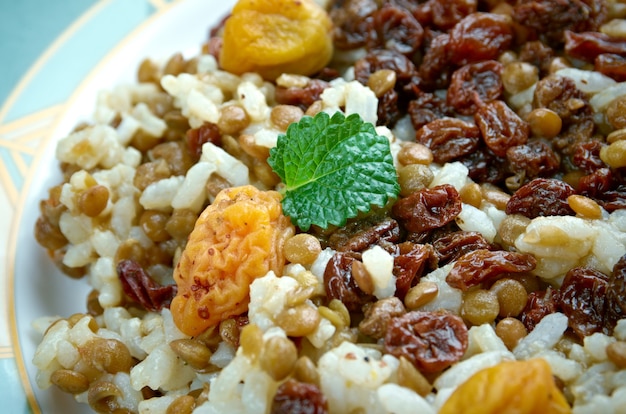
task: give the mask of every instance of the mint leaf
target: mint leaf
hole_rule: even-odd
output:
[[[373,125],[364,122],[356,113],[346,117],[338,111],[332,117],[321,111],[315,117],[305,116],[297,123],[290,125],[285,134],[278,137],[277,146],[270,150],[269,164],[286,186],[282,203],[285,214],[291,217],[292,222],[305,231],[313,224],[325,228],[330,224],[341,226],[345,224],[347,219],[370,210],[372,205],[384,206],[390,198],[397,198],[399,191],[399,186],[388,139],[377,135]]]

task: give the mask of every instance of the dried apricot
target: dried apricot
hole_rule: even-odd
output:
[[[311,0],[240,0],[235,6],[224,27],[223,44],[219,57],[219,62],[223,69],[233,73],[256,72],[268,80],[273,80],[283,73],[291,73],[305,75],[311,75],[322,69],[330,60],[333,52],[332,33],[332,23],[326,11]]]
[[[525,361],[507,361],[479,371],[458,387],[445,403],[439,412],[441,414],[468,414],[473,413],[487,414],[491,413],[506,414],[531,414],[535,413],[550,414],[570,413],[571,409],[563,395],[556,385],[550,367],[546,361],[538,358]]]
[[[270,270],[281,276],[285,262],[283,244],[295,231],[289,220],[282,212],[280,193],[273,191],[261,191],[252,186],[243,186],[222,190],[216,197],[215,201],[203,211],[196,223],[174,272],[174,278],[178,286],[178,292],[170,307],[175,323],[182,332],[194,336],[228,318],[246,312],[249,301],[249,286],[256,278],[264,276]]]

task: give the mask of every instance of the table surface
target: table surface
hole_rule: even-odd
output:
[[[0,304],[0,395],[3,405],[2,412],[18,414],[42,412],[23,386],[23,364],[17,360],[17,340],[10,335],[14,332],[13,285],[13,261],[10,245],[18,230],[18,221],[38,155],[48,138],[53,125],[64,111],[69,98],[80,83],[101,60],[137,26],[156,13],[163,12],[173,3],[182,0],[65,0],[58,2],[40,0],[0,1],[0,106],[0,264]]]

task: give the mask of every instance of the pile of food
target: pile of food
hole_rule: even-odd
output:
[[[626,409],[626,4],[617,0],[336,0],[239,0],[231,14],[212,30],[196,56],[174,55],[162,64],[146,59],[138,69],[138,83],[100,93],[92,122],[80,125],[58,143],[57,154],[65,179],[42,202],[34,236],[68,277],[85,278],[92,287],[84,314],[37,321],[43,337],[34,357],[40,388],[56,386],[100,413],[565,413],[619,413]]]

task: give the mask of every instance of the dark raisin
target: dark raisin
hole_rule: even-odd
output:
[[[502,101],[497,100],[480,106],[474,116],[475,121],[481,133],[483,140],[489,149],[495,154],[502,157],[506,156],[507,150],[513,146],[525,144],[528,138],[530,130],[528,123],[524,121],[511,109]]]
[[[555,53],[553,49],[540,41],[530,41],[523,44],[519,53],[519,60],[525,62],[530,63],[539,68],[541,77],[546,76],[549,72],[552,59]]]
[[[375,339],[379,339],[384,337],[386,333],[388,324],[391,319],[402,315],[406,313],[406,310],[401,300],[396,297],[389,297],[377,301],[367,307],[364,313],[363,320],[358,324],[360,332]]]
[[[328,239],[328,244],[332,249],[342,252],[361,252],[376,244],[396,243],[400,238],[400,229],[397,221],[391,218],[373,215],[359,220],[351,221],[345,226],[336,230]]]
[[[626,40],[611,37],[603,33],[595,32],[575,33],[568,30],[565,34],[565,52],[570,56],[574,58],[584,60],[593,63],[598,56],[602,54],[614,54],[622,57],[626,57]]]
[[[433,154],[434,161],[442,164],[447,162],[467,155],[475,151],[478,146],[480,140],[479,135],[479,129],[473,124],[457,118],[447,118],[437,119],[425,125],[416,132],[416,141],[429,147]]]
[[[604,144],[598,140],[588,141],[589,142],[580,143],[575,146],[574,152],[572,158],[572,163],[581,170],[587,173],[591,173],[601,168],[607,168],[606,164],[600,159],[600,151]]]
[[[431,268],[435,268],[437,260],[434,248],[430,245],[405,242],[397,245],[398,249],[398,254],[394,258],[394,264],[393,273],[396,277],[396,289],[395,296],[403,300],[407,292],[420,278],[426,269]]]
[[[155,312],[164,308],[168,308],[170,304],[177,292],[177,286],[174,284],[163,286],[156,282],[137,262],[127,259],[119,262],[117,266],[117,271],[124,293],[132,300],[143,306],[146,310]]]
[[[364,58],[360,59],[356,62],[354,67],[355,73],[355,79],[366,85],[371,74],[382,69],[388,69],[396,72],[396,86],[400,89],[409,84],[416,81],[418,74],[417,69],[411,60],[402,54],[391,50],[372,50]]]
[[[345,0],[345,1],[336,1],[330,11],[330,16],[334,24],[333,33],[334,44],[339,49],[348,50],[365,46],[368,30],[368,16],[378,8],[375,0]]]
[[[442,226],[454,220],[461,211],[462,205],[460,197],[456,189],[450,185],[446,184],[416,192],[405,198],[401,199],[394,204],[392,211],[395,217],[411,232],[419,233],[431,230]]]
[[[336,299],[340,300],[346,307],[350,311],[360,311],[362,306],[371,301],[373,297],[363,292],[358,286],[352,275],[352,263],[357,259],[346,253],[336,252],[326,266],[324,273],[324,283],[327,296],[329,300]]]
[[[288,87],[288,88],[279,86],[276,88],[275,97],[277,103],[280,104],[297,106],[304,110],[306,110],[310,105],[319,100],[322,93],[329,85],[328,82],[317,79],[312,79],[304,88],[294,87]]]
[[[536,178],[518,189],[509,200],[506,207],[506,214],[520,214],[532,219],[541,216],[575,215],[574,211],[570,208],[567,202],[567,198],[575,193],[574,189],[568,184],[562,181],[556,179],[540,178]]]
[[[328,403],[326,398],[317,385],[313,384],[300,382],[294,379],[289,379],[279,386],[273,399],[271,407],[270,414],[328,414]]]
[[[465,17],[477,11],[477,0],[431,0],[428,1],[432,15],[432,23],[440,29],[445,30],[451,29],[454,26]]]
[[[390,127],[393,127],[401,115],[400,109],[398,105],[398,101],[399,95],[395,89],[390,89],[378,98],[377,115],[377,125],[382,125]]]
[[[510,19],[502,15],[489,13],[473,13],[463,19],[450,30],[450,37],[449,52],[452,63],[459,65],[495,59],[511,45],[513,40],[513,31]]]
[[[528,298],[525,308],[522,311],[520,315],[520,319],[528,331],[532,331],[539,322],[547,315],[557,312],[558,308],[558,300],[559,292],[549,287],[546,290],[530,292]]]
[[[604,53],[599,55],[595,58],[594,65],[595,71],[599,72],[619,82],[623,82],[626,81],[626,57],[614,54]]]
[[[559,301],[560,310],[568,317],[569,326],[581,339],[594,333],[602,330],[604,325],[605,299],[608,283],[608,276],[592,268],[578,267],[568,271],[560,288]]]
[[[606,304],[605,317],[605,324],[609,333],[612,333],[613,330],[618,321],[626,316],[626,302],[623,300],[626,295],[626,255],[623,255],[614,266],[608,281],[605,300]]]
[[[523,145],[520,145],[509,148],[506,153],[507,160],[509,161],[512,171],[518,174],[523,174],[527,179],[531,179],[539,177],[546,177],[550,176],[558,171],[560,166],[560,157],[553,151],[549,145],[542,141],[535,140]]]
[[[186,137],[190,152],[196,157],[197,161],[202,154],[202,144],[209,142],[217,146],[221,146],[222,138],[220,131],[217,125],[209,122],[205,122],[200,127],[187,130]]]
[[[447,116],[453,116],[453,112],[452,108],[448,107],[444,99],[439,98],[434,94],[422,92],[421,91],[415,99],[410,101],[407,109],[413,126],[416,131],[430,122]]]
[[[420,371],[424,373],[435,373],[440,372],[454,363],[460,360],[468,346],[468,333],[466,325],[460,317],[446,312],[429,312],[413,311],[393,319],[388,323],[387,332],[384,339],[384,351],[397,357],[405,357]]]
[[[469,169],[469,177],[476,182],[483,182],[495,184],[499,184],[505,179],[509,172],[509,166],[505,159],[497,156],[490,150],[486,147],[480,146],[476,151],[465,157],[459,160],[462,163]]]
[[[475,113],[478,106],[482,103],[486,103],[491,102],[501,97],[503,90],[503,85],[501,79],[501,75],[503,67],[498,61],[489,60],[483,62],[464,65],[453,73],[447,94],[447,104],[451,106],[458,112],[465,115],[470,115]]]
[[[434,239],[432,245],[436,249],[440,264],[442,266],[458,259],[465,254],[475,250],[492,250],[493,246],[478,232],[466,231],[458,231],[450,233],[444,234]]]
[[[536,265],[536,260],[532,255],[528,254],[498,250],[493,251],[484,249],[480,249],[465,254],[456,261],[446,278],[446,282],[453,287],[464,291],[473,286],[476,286],[484,282],[492,282],[504,274],[529,272],[534,269]]]
[[[445,88],[449,84],[452,67],[450,63],[448,48],[450,41],[450,36],[447,34],[442,34],[435,37],[430,44],[419,67],[419,74],[422,85],[431,89],[436,89]]]
[[[373,13],[369,21],[371,25],[366,41],[366,47],[369,49],[389,49],[408,56],[412,56],[418,49],[421,45],[424,31],[421,25],[409,11],[403,8],[393,6],[387,3],[381,8]]]

